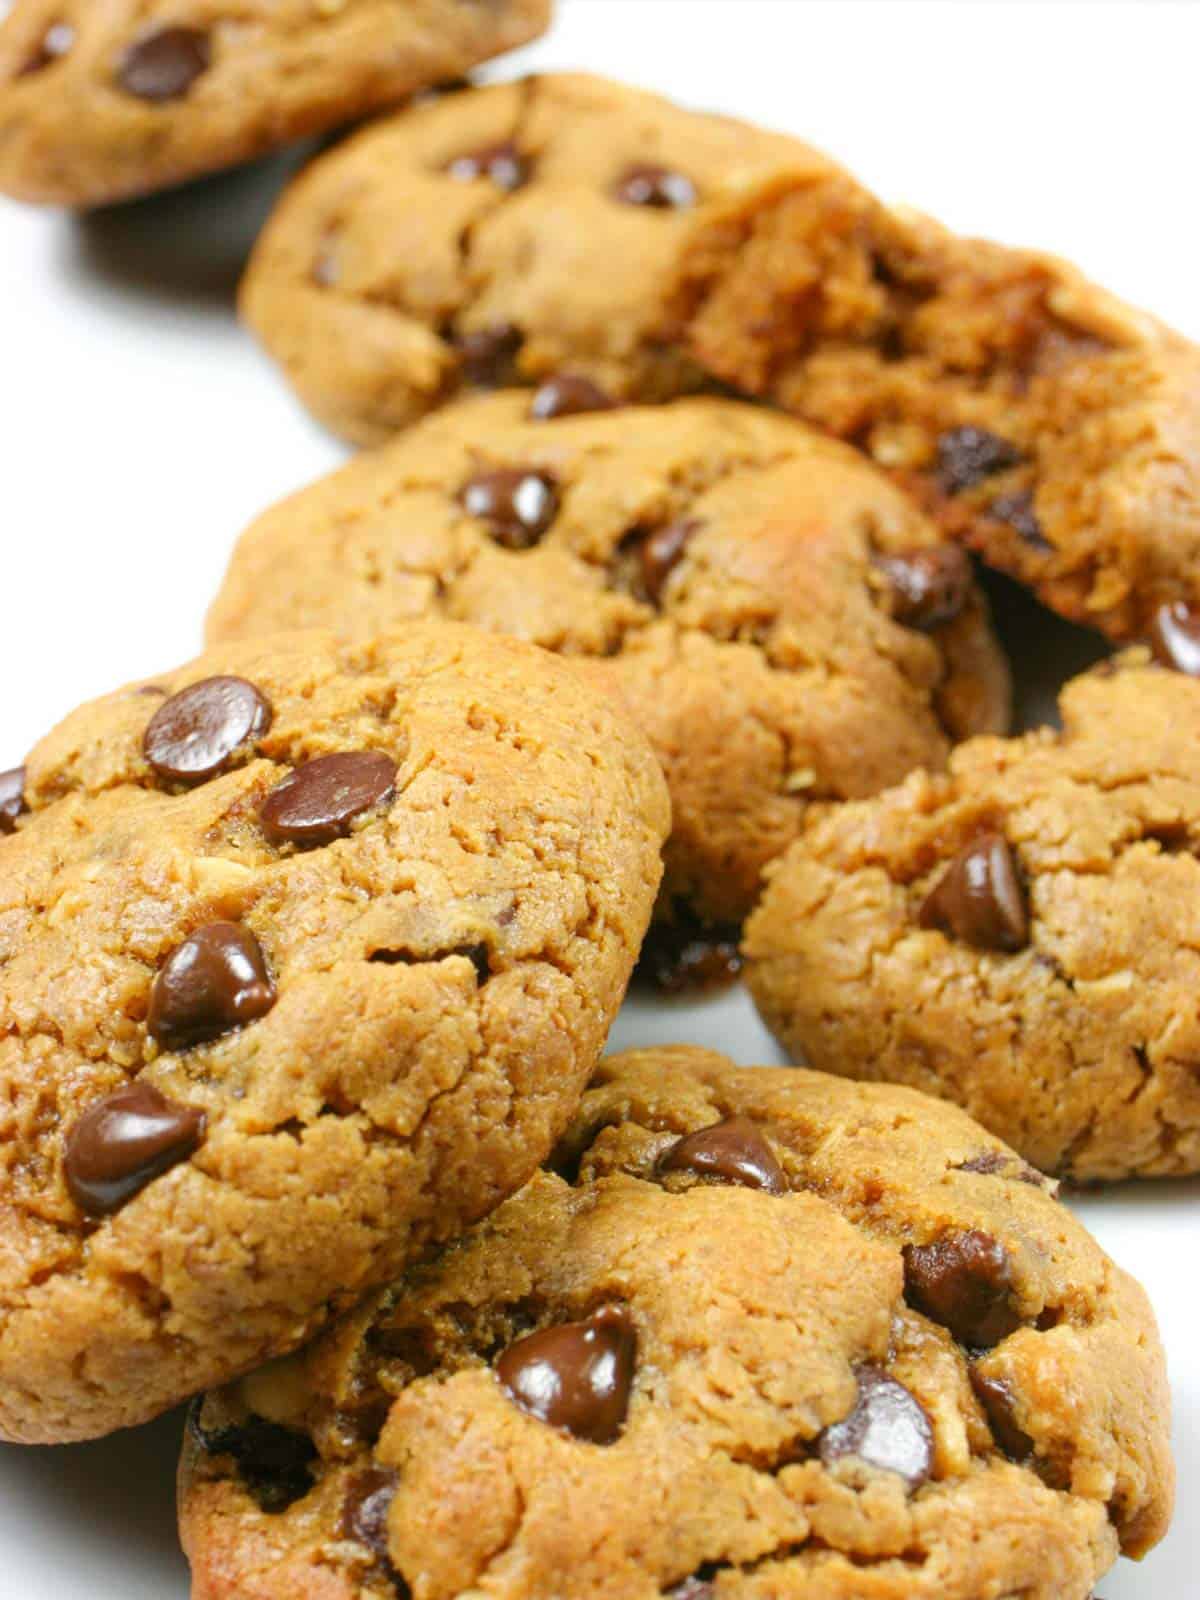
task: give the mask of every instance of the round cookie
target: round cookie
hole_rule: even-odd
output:
[[[5,1245],[0,1270],[0,1436],[29,1443],[80,1439],[146,1419],[187,1395],[295,1345],[434,1241],[449,1238],[525,1182],[574,1110],[622,997],[656,893],[668,810],[660,773],[637,733],[558,661],[525,645],[451,625],[419,625],[350,649],[315,631],[231,646],[75,712],[31,753],[15,801],[15,831],[0,838],[0,1080],[3,1084],[0,1183]]]
[[[919,775],[875,800],[829,812],[776,864],[746,934],[747,980],[765,1020],[795,1059],[851,1076],[904,1082],[957,1101],[1039,1167],[1083,1180],[1200,1172],[1200,1027],[1195,998],[1200,979],[1200,683],[1133,652],[1070,683],[1061,696],[1063,731],[970,742],[953,753],[948,776]]]
[[[291,0],[251,0],[232,9],[213,0],[178,0],[172,4],[122,0],[16,0],[0,26],[0,190],[22,200],[71,206],[92,206],[147,193],[254,157],[291,141],[359,119],[431,85],[458,78],[472,66],[538,35],[549,21],[550,0]]]
[[[463,401],[270,510],[244,535],[208,622],[211,641],[317,622],[356,638],[408,616],[436,613],[515,634],[576,658],[593,679],[618,693],[648,735],[668,774],[674,817],[664,893],[666,916],[738,925],[754,903],[763,865],[792,841],[811,801],[871,794],[920,765],[942,765],[952,739],[1008,726],[1009,676],[964,555],[938,537],[908,499],[846,447],[764,410],[719,400],[546,416],[545,389]]]
[[[448,1251],[432,1256],[305,1351],[206,1399],[188,1429],[180,1508],[197,1600],[360,1600],[551,1599],[569,1572],[571,1600],[977,1600],[982,1596],[1083,1600],[1120,1550],[1140,1556],[1164,1533],[1172,1502],[1168,1390],[1155,1321],[1141,1288],[1112,1263],[1054,1197],[1054,1187],[956,1109],[900,1088],[857,1085],[787,1068],[738,1070],[713,1052],[683,1047],[632,1052],[605,1061],[551,1167]]]
[[[388,119],[315,163],[286,193],[254,253],[242,294],[244,315],[315,415],[357,442],[379,441],[467,383],[538,382],[551,375],[588,378],[616,397],[659,401],[720,379],[853,441],[919,496],[949,531],[1034,588],[1050,606],[1122,639],[1140,635],[1157,605],[1200,595],[1200,354],[1180,336],[1108,295],[1060,260],[954,236],[929,220],[886,208],[845,172],[805,144],[592,77],[561,75],[477,90]]]

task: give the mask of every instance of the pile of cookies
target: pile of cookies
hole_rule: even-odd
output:
[[[17,0],[0,31],[0,188],[27,200],[85,206],[146,192],[386,109],[310,163],[267,221],[244,280],[241,313],[312,413],[368,452],[264,514],[238,542],[198,660],[85,705],[0,779],[0,1207],[0,1435],[30,1444],[95,1438],[193,1397],[179,1501],[197,1600],[1085,1600],[1120,1551],[1140,1556],[1166,1531],[1173,1489],[1165,1363],[1148,1300],[1062,1206],[1057,1183],[1200,1172],[1200,352],[1055,259],[969,240],[887,206],[802,143],[585,76],[446,84],[547,25],[548,0],[255,0],[243,5]],[[759,1009],[799,1067],[745,1069],[694,1046],[601,1054],[638,960],[666,986],[744,971]],[[1122,648],[1062,691],[1061,725],[1011,736],[1012,682],[971,554]]]

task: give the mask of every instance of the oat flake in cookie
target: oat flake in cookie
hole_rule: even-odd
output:
[[[433,1255],[301,1353],[207,1398],[188,1430],[180,1510],[197,1600],[466,1600],[982,1600],[1083,1600],[1120,1551],[1140,1556],[1164,1534],[1173,1495],[1168,1396],[1159,1337],[1143,1291],[1103,1254],[1042,1178],[957,1109],[892,1086],[863,1086],[798,1070],[738,1069],[709,1051],[685,1048],[631,1052],[604,1062],[550,1167],[447,1252]]]
[[[549,21],[550,0],[251,0],[233,7],[210,0],[149,0],[16,0],[0,25],[0,191],[26,201],[86,207],[147,193],[246,160],[300,138],[360,119],[537,36]]]
[[[649,737],[667,772],[674,809],[662,913],[690,939],[731,939],[754,902],[763,865],[794,839],[812,802],[863,796],[900,779],[916,766],[941,767],[954,739],[1007,728],[1009,677],[967,558],[876,470],[844,446],[776,414],[729,401],[697,399],[638,409],[605,407],[576,383],[464,400],[271,509],[243,536],[208,621],[211,641],[316,623],[353,638],[412,616],[441,615],[515,634],[567,655],[594,680],[615,691]]]
[[[186,667],[93,703],[68,718],[29,755],[13,832],[0,836],[1,1193],[6,1245],[0,1269],[0,1435],[29,1443],[81,1439],[144,1420],[198,1389],[294,1346],[421,1251],[483,1215],[528,1179],[573,1111],[625,990],[657,890],[668,805],[657,766],[635,730],[559,661],[526,645],[448,624],[409,624],[402,632],[347,648],[316,631],[221,647]]]

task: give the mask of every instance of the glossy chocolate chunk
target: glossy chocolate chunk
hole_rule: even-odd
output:
[[[313,1482],[312,1466],[318,1455],[309,1436],[254,1415],[232,1426],[208,1428],[203,1425],[201,1404],[197,1402],[188,1414],[188,1429],[207,1454],[232,1456],[247,1488],[264,1511],[280,1512],[309,1491]]]
[[[700,1177],[762,1190],[775,1196],[787,1192],[787,1180],[775,1156],[759,1128],[747,1117],[735,1116],[683,1137],[660,1158],[658,1166],[661,1173],[688,1172]]]
[[[153,714],[142,739],[145,758],[159,775],[171,781],[187,784],[200,783],[222,772],[237,752],[265,734],[273,716],[269,702],[253,684],[236,676],[216,676],[195,683],[166,699]]]
[[[1018,1425],[1015,1418],[1015,1399],[1010,1385],[1004,1380],[983,1375],[976,1366],[972,1366],[970,1375],[973,1389],[986,1415],[997,1446],[1009,1459],[1019,1463],[1028,1461],[1034,1454],[1034,1442]]]
[[[584,376],[562,373],[547,379],[535,392],[529,409],[532,420],[547,421],[569,416],[606,411],[614,408],[615,402],[596,384]]]
[[[948,1329],[961,1344],[974,1349],[987,1349],[999,1343],[1022,1324],[1012,1302],[1013,1275],[1011,1258],[1003,1246],[989,1234],[978,1230],[950,1231],[927,1245],[905,1247],[905,1297],[912,1307]]]
[[[158,972],[151,988],[146,1030],[168,1050],[182,1050],[212,1040],[264,1016],[275,1005],[277,993],[260,946],[253,933],[237,924],[223,921],[204,926],[175,949]]]
[[[368,1548],[378,1560],[387,1561],[389,1557],[388,1516],[397,1486],[396,1473],[374,1468],[353,1480],[349,1488],[342,1512],[342,1535]]]
[[[919,548],[893,555],[878,557],[877,564],[890,582],[894,595],[894,616],[903,625],[925,631],[934,630],[954,620],[962,611],[970,595],[972,576],[970,558],[957,545],[944,545]]]
[[[1029,941],[1029,914],[1014,855],[1005,838],[997,832],[981,834],[959,853],[928,894],[918,916],[921,928],[935,929],[981,949],[1010,953],[1023,949]]]
[[[858,1400],[847,1418],[825,1430],[818,1442],[820,1458],[828,1467],[843,1457],[854,1457],[877,1469],[895,1472],[904,1479],[911,1492],[929,1478],[933,1462],[933,1433],[926,1413],[910,1391],[879,1368],[868,1365],[857,1368]]]
[[[688,209],[696,204],[698,197],[695,185],[686,175],[657,164],[635,164],[626,169],[613,187],[613,197],[623,204],[661,209]]]
[[[684,519],[647,533],[639,543],[638,554],[641,582],[647,598],[655,605],[660,601],[667,579],[681,559],[689,541],[702,526],[696,519]]]
[[[149,1083],[135,1082],[111,1094],[87,1110],[70,1131],[65,1145],[64,1174],[71,1197],[86,1215],[99,1218],[113,1213],[148,1183],[191,1155],[203,1138],[206,1118],[201,1110],[171,1102]]]
[[[513,550],[522,550],[534,546],[551,526],[558,512],[559,500],[554,481],[547,475],[525,467],[500,469],[481,474],[469,481],[461,491],[460,502],[469,514],[487,523],[491,536],[504,547]]]
[[[154,103],[170,102],[184,97],[211,64],[211,43],[206,30],[185,26],[170,26],[144,34],[131,45],[119,62],[116,76],[120,88],[129,95]]]
[[[937,445],[937,471],[940,485],[947,494],[956,494],[974,486],[988,477],[1017,465],[1022,459],[1021,452],[1008,441],[981,428],[967,425],[950,430],[940,436]]]
[[[291,843],[306,847],[321,846],[347,834],[355,820],[374,808],[383,807],[394,798],[397,764],[387,753],[375,751],[337,753],[315,758],[301,765],[269,792],[260,808],[260,820],[266,836],[275,844]]]
[[[461,375],[469,385],[485,389],[505,387],[518,381],[517,360],[524,342],[522,331],[508,322],[490,327],[453,335],[451,341],[458,353]]]
[[[502,190],[511,192],[520,188],[528,181],[531,169],[529,161],[512,141],[505,141],[462,154],[451,161],[446,168],[447,174],[457,180],[467,182],[485,178]]]
[[[1200,614],[1183,602],[1162,605],[1155,615],[1150,632],[1150,643],[1154,656],[1161,664],[1191,677],[1200,677]]]
[[[0,772],[0,834],[10,834],[15,831],[18,819],[26,809],[24,797],[26,771],[24,766]]]
[[[705,925],[688,917],[670,921],[657,921],[651,925],[639,955],[634,981],[663,993],[673,994],[716,989],[733,983],[742,971],[743,963],[740,949],[741,929],[731,924]]]
[[[539,1420],[592,1443],[609,1444],[618,1436],[627,1414],[636,1358],[636,1334],[628,1314],[619,1307],[604,1307],[584,1322],[563,1324],[529,1335],[510,1346],[499,1358],[496,1365],[497,1378],[518,1406]]]
[[[75,27],[65,22],[55,22],[46,29],[35,51],[20,70],[19,76],[32,75],[51,66],[66,56],[74,46],[76,35]]]

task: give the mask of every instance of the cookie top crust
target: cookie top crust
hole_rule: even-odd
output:
[[[209,1398],[196,1414],[185,1451],[180,1512],[198,1600],[271,1600],[292,1591],[338,1600],[409,1595],[434,1600],[486,1593],[500,1600],[545,1600],[570,1570],[573,1597],[871,1600],[972,1600],[983,1593],[1083,1600],[1121,1547],[1138,1554],[1162,1536],[1173,1498],[1163,1353],[1145,1297],[1059,1204],[1053,1186],[956,1109],[899,1088],[857,1085],[802,1071],[734,1068],[716,1053],[684,1047],[630,1052],[603,1063],[550,1167],[451,1249],[432,1256],[306,1351]]]
[[[659,770],[635,730],[561,663],[533,648],[454,625],[418,625],[351,648],[318,631],[223,647],[180,669],[85,706],[49,734],[12,778],[9,830],[0,837],[0,1066],[6,1110],[0,1164],[7,1247],[0,1268],[0,1434],[23,1442],[77,1440],[136,1422],[299,1341],[434,1240],[450,1237],[526,1181],[572,1112],[621,1000],[657,891],[668,806]]]
[[[747,932],[748,981],[764,1017],[795,1058],[848,1075],[904,1081],[958,1101],[1037,1166],[1081,1179],[1182,1175],[1200,1170],[1200,1099],[1194,1066],[1200,1054],[1194,995],[1200,976],[1193,908],[1200,899],[1200,682],[1151,661],[1138,649],[1071,682],[1061,696],[1063,731],[1042,730],[1016,740],[975,740],[954,752],[947,776],[918,775],[883,797],[828,814],[777,864]]]
[[[91,207],[164,188],[393,106],[418,91],[459,77],[474,65],[533,38],[548,25],[551,0],[250,0],[232,9],[213,0],[144,4],[134,0],[16,0],[0,26],[0,190],[21,200],[68,206]]]
[[[243,536],[208,621],[213,642],[282,626],[321,624],[356,638],[409,616],[442,615],[517,635],[570,656],[593,680],[616,692],[652,741],[671,786],[675,828],[667,852],[666,902],[710,923],[739,923],[754,903],[763,865],[792,841],[811,802],[870,794],[920,765],[941,766],[952,740],[1009,725],[1009,674],[967,562],[887,479],[846,446],[771,412],[725,400],[695,399],[660,407],[608,407],[590,393],[586,410],[553,414],[563,386],[460,400],[391,443],[275,506]]]

